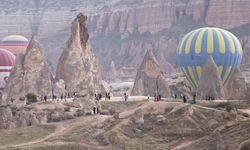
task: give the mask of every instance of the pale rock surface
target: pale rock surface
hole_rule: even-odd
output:
[[[135,123],[140,124],[144,123],[144,114],[142,109],[141,108],[137,110],[136,110],[134,114],[131,119],[132,122]]]
[[[249,23],[250,19],[248,14],[250,13],[249,7],[249,1],[247,0],[229,0],[223,1],[211,0],[209,3],[208,9],[207,11],[207,15],[205,19],[207,23],[207,24],[223,28],[231,28],[235,27]]]
[[[91,114],[93,110],[94,107],[96,107],[97,109],[98,105],[95,101],[90,98],[90,96],[85,96],[87,97],[78,97],[73,99],[75,100],[72,100],[80,105],[80,107],[85,114]]]
[[[53,90],[53,94],[60,97],[61,95],[65,95],[65,93],[66,95],[65,84],[64,80],[60,79],[56,82],[55,82]]]
[[[176,77],[174,77],[169,80],[168,79],[168,83],[170,88],[171,95],[174,99],[176,93],[176,95],[178,99],[181,98],[182,95],[185,95],[187,97],[192,97],[193,95],[194,88],[191,85],[184,75],[180,75],[179,77],[179,75]]]
[[[211,55],[209,55],[203,68],[201,77],[200,78],[198,83],[197,90],[196,95],[197,93],[197,99],[201,100],[206,98],[206,96],[212,96],[216,99],[225,99],[225,93],[222,80],[219,74],[218,73],[218,69]]]
[[[231,99],[240,100],[246,99],[248,98],[247,85],[246,81],[243,75],[239,69],[240,68],[236,68],[234,71],[234,72],[231,78],[226,87],[226,95],[227,99]]]
[[[0,129],[5,129],[9,128],[9,127],[11,124],[10,120],[12,119],[12,112],[10,108],[11,107],[4,106],[0,106]]]

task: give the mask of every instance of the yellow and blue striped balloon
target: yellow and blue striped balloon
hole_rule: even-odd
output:
[[[178,56],[178,62],[183,72],[191,84],[195,87],[197,87],[199,79],[202,73],[202,69],[205,64],[208,55],[212,56],[218,68],[218,72],[222,79],[224,86],[228,82],[235,68],[241,63],[242,57],[242,48],[240,43],[238,39],[233,34],[228,31],[218,28],[209,27],[205,27],[192,31],[184,36],[179,45],[177,50]]]

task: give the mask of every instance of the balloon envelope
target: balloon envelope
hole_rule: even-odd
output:
[[[0,48],[2,48],[10,51],[15,54],[24,54],[29,43],[29,40],[23,36],[19,35],[10,35],[5,37],[1,40],[0,44]]]
[[[239,41],[233,34],[228,31],[219,28],[205,27],[207,28],[202,28],[192,31],[185,36],[181,41],[178,47],[177,53],[178,57],[178,62],[183,72],[191,84],[195,87],[197,87],[199,79],[202,73],[202,69],[209,54],[212,56],[218,68],[218,72],[222,79],[224,86],[230,78],[235,68],[241,63],[242,57],[242,49],[241,45]]]
[[[15,63],[15,58],[14,54],[11,53],[11,52],[4,49],[0,49],[0,89],[3,89],[5,86],[8,80],[8,78],[10,74],[11,70]]]

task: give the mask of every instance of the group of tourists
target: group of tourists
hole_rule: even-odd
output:
[[[157,101],[161,101],[161,97],[162,98],[160,94],[155,94],[154,97],[154,101],[157,102]]]
[[[100,112],[99,108],[97,107],[93,107],[93,114],[99,114]]]
[[[182,99],[183,103],[187,103],[188,102],[187,99],[186,95],[182,94],[180,94],[180,98]],[[192,99],[192,103],[195,104],[196,104],[196,95],[194,92]],[[175,100],[179,97],[178,96],[176,93],[172,94],[172,96],[173,96]]]
[[[100,93],[95,93],[95,99],[98,101],[102,99],[102,94]]]
[[[213,96],[205,96],[205,100],[208,101],[216,100],[215,99],[215,97]]]
[[[182,97],[183,103],[187,103],[188,102],[186,96],[184,94]],[[192,103],[195,104],[196,104],[196,94],[193,94],[193,96]]]
[[[101,100],[103,96],[102,95],[101,93],[95,93],[94,96],[95,96],[95,100],[99,101],[100,100]],[[110,100],[111,98],[110,94],[111,93],[107,92],[105,94],[105,99],[106,99]]]
[[[46,95],[45,96],[41,96],[41,99],[43,99],[43,101],[47,101],[51,98],[52,101],[57,101],[57,102],[61,101],[65,101],[66,102],[68,97],[68,99],[71,98],[72,98],[76,96],[76,92],[75,91],[72,95],[69,91],[66,95],[66,93],[64,94],[59,95],[61,96],[54,95],[54,94],[50,97]]]
[[[108,92],[106,92],[106,99],[110,100],[111,98],[110,93]]]
[[[102,98],[102,94],[100,93],[95,93],[95,100],[100,101]],[[110,93],[106,92],[105,95],[105,99],[106,99],[110,100],[111,98]]]

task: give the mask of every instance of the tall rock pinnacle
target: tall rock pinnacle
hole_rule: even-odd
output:
[[[225,99],[225,94],[222,80],[218,72],[218,70],[217,66],[214,61],[211,55],[210,54],[207,58],[205,65],[203,68],[202,74],[199,80],[197,88],[197,99],[204,99],[209,96],[211,96],[215,98],[216,99]]]
[[[235,69],[230,81],[229,82],[226,87],[227,91],[226,89],[226,94],[228,99],[234,99],[238,100],[247,99],[248,97],[247,92],[248,94],[247,88],[247,84],[245,79],[239,68],[238,67]]]
[[[67,43],[67,45],[62,54],[59,60],[57,69],[56,74],[57,79],[61,79],[65,81],[65,86],[67,91],[72,92],[76,92],[82,95],[92,94],[96,92],[99,92],[104,90],[102,83],[100,71],[96,61],[96,59],[92,51],[89,41],[89,35],[87,27],[87,18],[84,14],[80,13],[77,17],[72,23],[71,31],[71,35]]]
[[[170,92],[169,87],[160,69],[160,67],[157,61],[152,52],[148,50],[145,55],[143,60],[137,73],[133,89],[132,90],[131,95],[142,95],[146,96],[151,95],[149,96],[154,96],[154,94],[159,94],[164,97],[168,97],[170,96]]]
[[[47,63],[42,49],[38,41],[33,37],[30,42],[27,48],[26,54],[24,55],[21,54],[16,57],[16,62],[14,67],[12,71],[8,82],[3,92],[2,100],[3,103],[6,102],[11,99],[13,100],[17,100],[26,95],[24,94],[31,93],[35,94],[38,96],[51,95],[52,89],[52,76]]]

